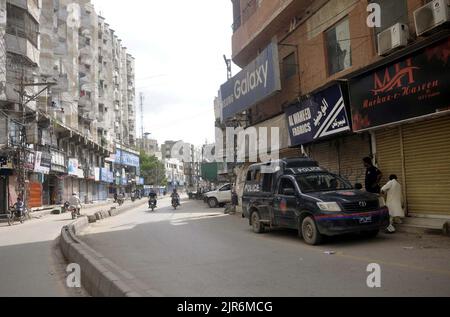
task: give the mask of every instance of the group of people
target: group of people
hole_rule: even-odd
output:
[[[390,175],[389,180],[384,186],[380,186],[383,174],[373,163],[372,159],[369,157],[363,158],[364,165],[366,169],[365,186],[366,191],[372,193],[384,195],[386,198],[386,204],[389,210],[391,220],[390,225],[387,229],[387,233],[395,233],[396,229],[394,225],[402,223],[402,218],[405,218],[405,214],[402,187],[398,181],[398,177],[395,175]]]

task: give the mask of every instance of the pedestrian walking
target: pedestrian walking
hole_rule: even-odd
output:
[[[401,219],[406,217],[405,216],[403,200],[402,187],[398,180],[397,175],[392,175],[389,177],[390,181],[381,189],[382,194],[386,195],[387,199],[386,200],[386,204],[389,210],[390,216],[390,225],[387,230],[390,233],[395,233],[396,231],[394,224],[398,224],[402,223]]]
[[[366,191],[370,193],[380,194],[381,190],[380,183],[382,176],[382,172],[376,167],[374,165],[371,158],[367,157],[362,160],[366,169],[366,174],[365,183]]]

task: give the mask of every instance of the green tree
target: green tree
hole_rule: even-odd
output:
[[[140,155],[141,169],[141,175],[144,179],[146,185],[161,186],[167,186],[166,172],[164,164],[158,160],[156,156],[149,156],[142,151]]]

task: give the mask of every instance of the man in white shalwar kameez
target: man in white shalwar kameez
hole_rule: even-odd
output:
[[[396,175],[390,175],[390,181],[381,189],[382,193],[387,195],[387,199],[386,204],[389,210],[391,223],[388,228],[388,232],[393,233],[397,230],[395,228],[393,223],[397,222],[401,223],[401,219],[405,218],[405,214],[403,206],[403,196],[401,184],[399,183]]]

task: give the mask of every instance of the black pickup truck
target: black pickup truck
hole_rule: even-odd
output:
[[[348,181],[337,175],[331,173],[320,167],[317,162],[307,158],[287,159],[265,164],[259,164],[251,166],[248,172],[243,196],[243,213],[256,233],[263,233],[266,228],[285,228],[296,229],[307,244],[317,245],[321,243],[323,236],[333,236],[350,233],[360,233],[368,237],[376,237],[380,231],[388,227],[389,223],[389,212],[382,197],[355,189]]]

